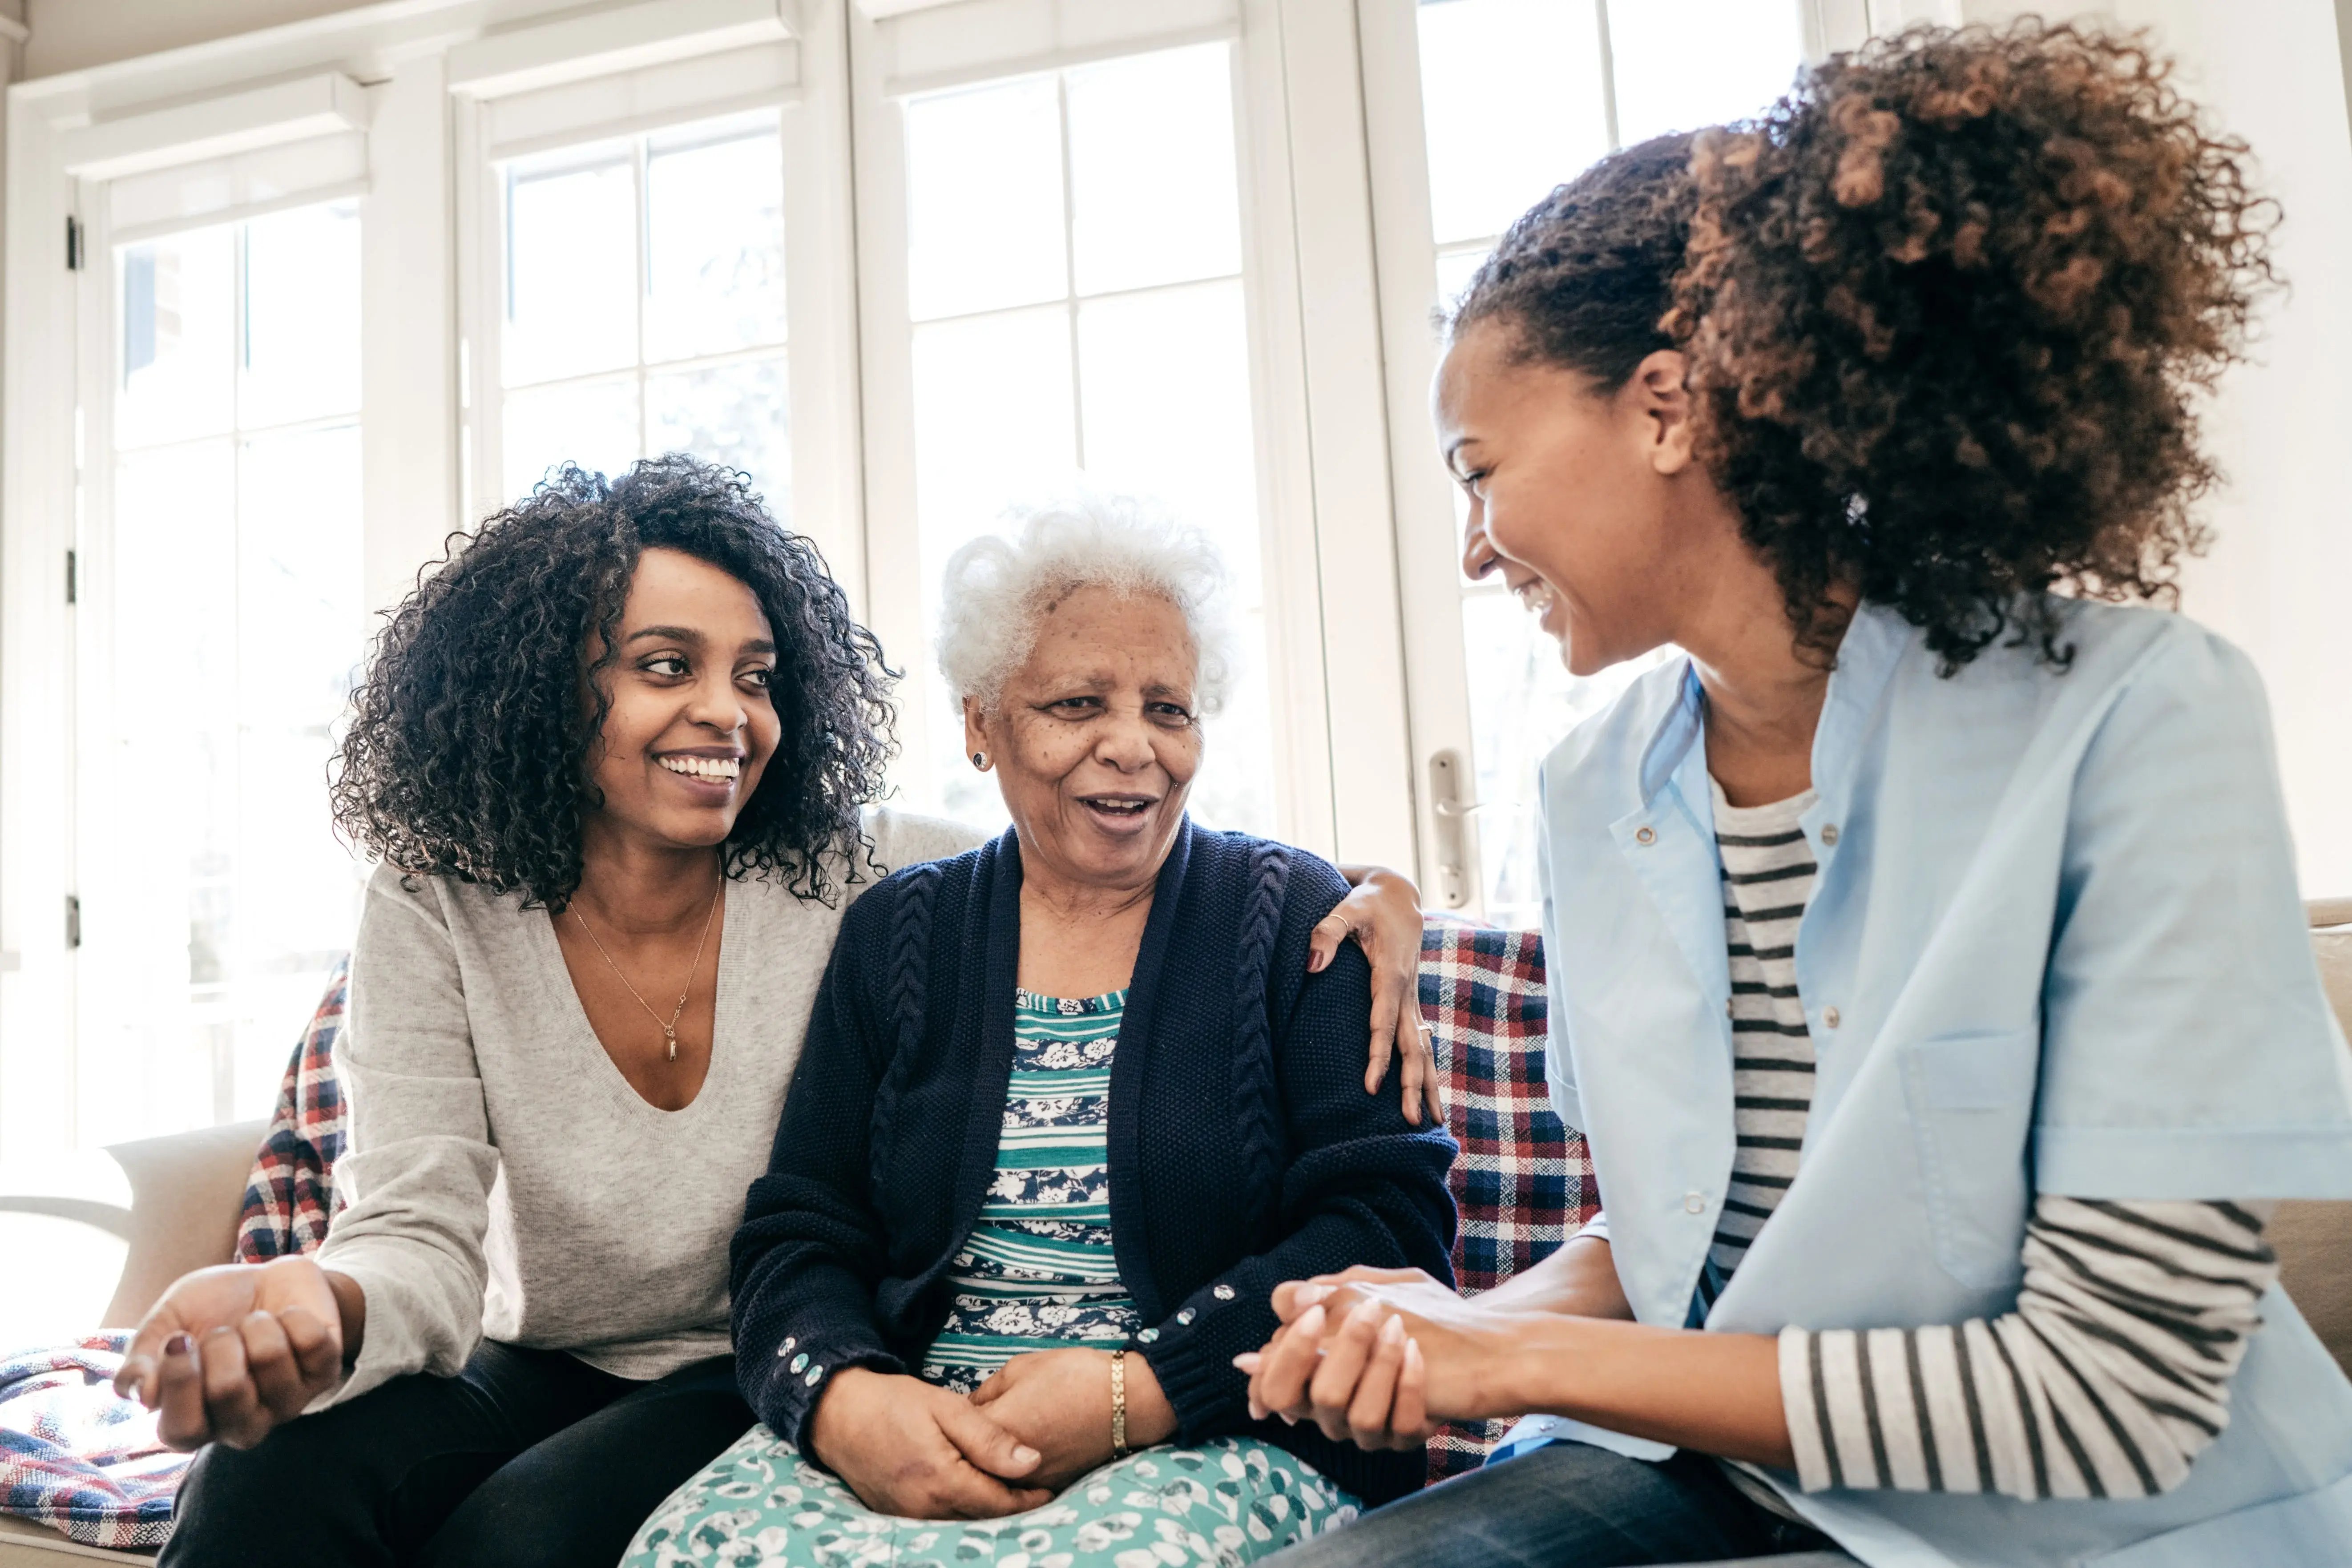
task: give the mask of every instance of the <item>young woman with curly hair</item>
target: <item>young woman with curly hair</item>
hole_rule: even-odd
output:
[[[178,1500],[169,1564],[613,1563],[646,1512],[751,1425],[730,1349],[728,1248],[751,1181],[763,1171],[824,967],[849,900],[891,869],[961,852],[982,839],[962,826],[874,808],[889,751],[888,672],[811,544],[776,526],[739,475],[676,456],[645,462],[613,481],[569,468],[487,522],[396,610],[375,651],[331,789],[338,822],[380,860],[352,953],[350,1025],[336,1054],[354,1118],[337,1186],[346,1203],[317,1256],[198,1271],[175,1283],[141,1327],[118,1383],[160,1410],[164,1440],[203,1450]],[[1408,885],[1343,905],[1319,927],[1321,961],[1353,923],[1379,923],[1392,989],[1420,931]]]
[[[1542,768],[1554,1104],[1589,1139],[1606,1215],[1540,1265],[1475,1301],[1407,1273],[1360,1270],[1284,1287],[1276,1338],[1250,1356],[1254,1402],[1373,1447],[1421,1441],[1426,1421],[1535,1413],[1486,1468],[1296,1550],[1284,1563],[1599,1566],[1714,1561],[2015,1565],[2341,1563],[2352,1533],[2352,1388],[2281,1292],[2263,1229],[2274,1199],[2352,1196],[2352,1079],[2306,942],[2260,682],[2241,652],[2160,608],[2214,470],[2198,445],[2198,402],[2242,345],[2273,215],[2247,187],[2245,147],[2210,132],[2138,40],[2024,22],[2004,32],[1919,30],[1828,62],[1757,123],[1630,148],[1556,192],[1515,225],[1459,301],[1433,400],[1445,458],[1470,498],[1465,569],[1503,575],[1581,674],[1671,645],[1680,651],[1564,742]]]

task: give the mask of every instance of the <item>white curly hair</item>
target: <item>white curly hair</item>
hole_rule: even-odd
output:
[[[1010,677],[1034,647],[1039,616],[1049,604],[1076,589],[1098,585],[1124,595],[1148,594],[1162,597],[1182,613],[1198,657],[1194,700],[1200,715],[1215,714],[1231,690],[1239,655],[1231,622],[1228,571],[1214,546],[1199,531],[1180,525],[1156,502],[1133,495],[1080,489],[1044,501],[1013,507],[1005,515],[1006,532],[975,539],[956,552],[945,568],[937,650],[939,666],[958,710],[967,696],[992,709]]]

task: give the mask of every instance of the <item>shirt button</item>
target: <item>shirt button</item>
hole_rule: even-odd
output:
[[[1649,846],[1654,842],[1656,836],[1654,829],[1646,825],[1637,829],[1634,836],[1637,842],[1643,846]]]
[[[796,1374],[801,1373],[809,1365],[810,1357],[803,1352],[793,1357],[789,1364],[789,1371]]]
[[[1160,1336],[1158,1328],[1145,1328],[1135,1336],[1139,1342],[1147,1344],[1155,1342]]]
[[[1832,1005],[1824,1008],[1822,1017],[1825,1027],[1833,1030],[1840,1026],[1841,1016],[1837,1007]]]
[[[1839,841],[1840,831],[1835,824],[1823,825],[1820,834],[1821,842],[1825,846],[1834,847]]]
[[[1188,1307],[1180,1310],[1176,1315],[1175,1320],[1180,1326],[1188,1326],[1194,1321],[1197,1314],[1195,1309]]]
[[[1692,1215],[1700,1215],[1705,1209],[1705,1201],[1702,1194],[1696,1191],[1686,1193],[1684,1202],[1685,1212]]]
[[[1235,1290],[1228,1284],[1221,1283],[1213,1288],[1212,1295],[1220,1301],[1232,1301],[1235,1297]]]
[[[1727,1018],[1735,1016],[1735,1006],[1734,1000],[1727,996],[1726,1003],[1726,1015]]]
[[[812,1387],[815,1386],[824,1376],[825,1369],[821,1365],[813,1365],[808,1369],[805,1378],[805,1384]]]

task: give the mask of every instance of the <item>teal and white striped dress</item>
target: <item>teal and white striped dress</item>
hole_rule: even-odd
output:
[[[997,1520],[935,1522],[898,1519],[872,1512],[836,1478],[809,1462],[759,1425],[667,1500],[641,1530],[622,1567],[926,1568],[1155,1568],[1183,1564],[1243,1565],[1357,1517],[1359,1501],[1287,1452],[1253,1438],[1213,1438],[1191,1447],[1146,1448],[1085,1476],[1044,1507]],[[1108,1084],[1126,992],[1082,999],[1050,997],[1016,992],[1015,1047],[993,1178],[971,1235],[952,1262],[950,1313],[919,1369],[924,1379],[969,1394],[1013,1355],[1074,1342],[1121,1346],[1139,1326],[1139,1313],[1118,1274],[1111,1235],[1107,1149]]]
[[[1037,1349],[1039,1340],[1123,1344],[1140,1324],[1136,1306],[1120,1279],[1112,1241],[1106,1151],[1109,1084],[1125,992],[1082,999],[1045,997],[1022,989],[1015,994],[1015,1047],[993,1178],[971,1234],[952,1262],[950,1315],[927,1355],[920,1375],[958,1392],[970,1393],[1012,1356]]]

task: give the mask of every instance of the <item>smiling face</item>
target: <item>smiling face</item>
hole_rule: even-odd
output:
[[[593,677],[611,705],[589,763],[590,779],[604,799],[588,829],[621,831],[654,847],[708,848],[725,841],[776,748],[781,730],[769,690],[777,658],[771,627],[751,587],[719,567],[674,549],[644,550],[635,570],[616,635],[617,658]],[[591,660],[603,650],[592,637]]]
[[[1570,672],[1588,675],[1674,640],[1675,619],[1719,538],[1728,510],[1691,452],[1690,407],[1680,354],[1664,350],[1643,360],[1622,387],[1608,392],[1584,373],[1518,354],[1516,328],[1504,318],[1485,318],[1465,328],[1450,347],[1438,371],[1432,401],[1443,455],[1470,500],[1462,566],[1474,580],[1497,572],[1561,647]]]
[[[1172,842],[1203,747],[1195,698],[1200,658],[1181,611],[1161,596],[1085,586],[1039,610],[1034,645],[991,709],[965,700],[967,752],[988,754],[1021,840],[1024,868],[1076,884],[1106,889],[1137,889],[1154,878]]]

